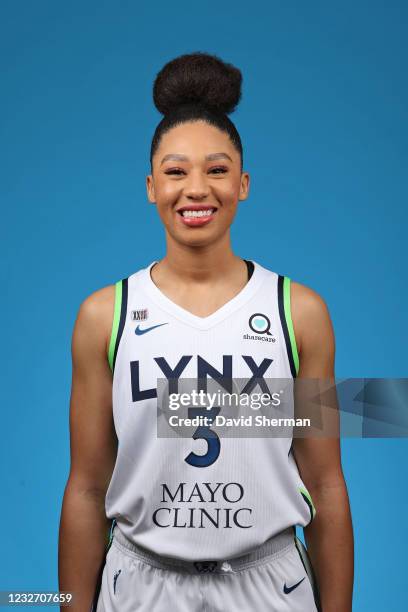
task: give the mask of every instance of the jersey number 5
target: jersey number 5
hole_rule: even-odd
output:
[[[213,464],[217,459],[220,453],[220,440],[217,434],[207,426],[199,426],[195,431],[193,435],[193,439],[205,439],[207,443],[207,452],[203,455],[198,455],[191,451],[185,460],[188,464],[195,467],[207,467]],[[214,407],[210,410],[208,410],[204,407],[188,407],[188,417],[193,418],[199,416],[207,416],[207,421],[213,421],[220,411],[220,407]]]

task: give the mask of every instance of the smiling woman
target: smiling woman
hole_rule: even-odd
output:
[[[170,130],[163,133],[152,162],[152,174],[147,177],[147,190],[149,200],[157,206],[159,214],[166,230],[167,248],[172,249],[176,247],[201,246],[208,249],[210,242],[212,246],[212,257],[216,257],[215,249],[223,258],[226,271],[233,263],[236,270],[237,264],[230,248],[229,229],[237,210],[238,201],[247,199],[249,188],[249,174],[241,171],[241,156],[231,141],[227,133],[202,120],[189,121],[187,123],[177,124]],[[191,232],[185,228],[205,228],[205,231]]]
[[[160,401],[160,380],[177,392],[179,385],[193,381],[192,393],[204,390],[209,380],[231,394],[237,379],[244,380],[243,395],[258,389],[268,392],[268,379],[284,379],[290,383],[299,376],[333,377],[334,341],[329,315],[322,299],[313,291],[252,260],[244,260],[232,251],[230,230],[240,202],[248,199],[250,178],[243,168],[243,149],[238,131],[227,115],[233,111],[241,98],[242,72],[213,55],[197,52],[172,59],[158,74],[153,87],[154,103],[164,116],[154,132],[150,156],[151,172],[146,179],[148,201],[156,207],[165,231],[166,257],[89,296],[80,309],[73,337],[73,389],[71,403],[72,468],[64,502],[61,529],[60,564],[61,590],[76,590],[80,601],[92,603],[93,612],[210,610],[215,612],[235,610],[313,612],[320,609],[318,583],[325,611],[350,612],[351,572],[341,564],[350,563],[351,533],[347,498],[341,468],[338,440],[302,440],[268,435],[224,435],[216,417],[230,413],[221,401],[212,406],[182,405],[179,418],[207,417],[198,427],[171,435],[161,433],[165,410]],[[307,552],[296,535],[296,525],[311,529],[310,537],[315,573]],[[284,402],[289,417],[295,414],[294,393],[288,393]],[[107,519],[112,529],[106,551],[101,549]]]

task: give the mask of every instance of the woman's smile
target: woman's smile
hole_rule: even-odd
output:
[[[186,205],[176,210],[176,212],[182,224],[188,227],[200,227],[209,223],[217,212],[217,208],[207,204],[192,204],[190,205]]]

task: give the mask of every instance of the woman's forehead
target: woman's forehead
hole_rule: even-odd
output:
[[[206,141],[217,142],[225,142],[229,141],[229,137],[227,133],[214,126],[202,121],[197,121],[195,122],[187,122],[174,126],[163,134],[161,141],[161,145],[170,145],[175,142],[186,143],[193,140],[198,140],[202,142],[203,135]]]
[[[157,151],[157,157],[160,157],[160,162],[162,162],[162,158],[169,155],[178,156],[180,161],[183,161],[180,156],[193,157],[208,157],[212,156],[212,159],[221,158],[233,160],[236,156],[233,145],[228,134],[220,130],[216,127],[200,121],[184,123],[173,127],[163,135]]]

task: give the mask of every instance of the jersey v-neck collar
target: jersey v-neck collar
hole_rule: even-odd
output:
[[[254,266],[254,270],[250,278],[241,291],[214,312],[208,316],[202,317],[195,315],[174,302],[163,293],[155,284],[151,276],[151,269],[158,261],[151,262],[143,271],[143,288],[153,301],[170,314],[183,322],[188,324],[198,329],[207,330],[223,320],[251,299],[258,289],[261,283],[263,278],[261,266],[251,259]]]

